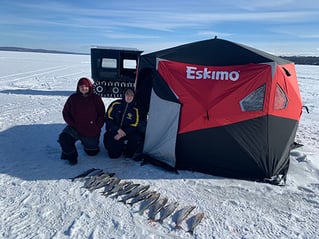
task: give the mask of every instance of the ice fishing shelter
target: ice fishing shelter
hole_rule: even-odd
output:
[[[142,55],[139,62],[137,84],[137,100],[141,109],[142,118],[148,117],[143,152],[145,156],[158,161],[176,169],[184,169],[197,171],[215,175],[238,178],[268,181],[274,183],[278,183],[285,180],[289,165],[289,157],[291,148],[293,144],[302,108],[301,98],[298,86],[294,63],[256,49],[236,43],[216,38],[187,44],[164,50]]]

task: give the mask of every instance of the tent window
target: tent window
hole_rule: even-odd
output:
[[[285,93],[282,88],[281,88],[279,84],[277,84],[276,87],[274,103],[274,110],[281,110],[287,108],[288,104],[288,99]]]
[[[266,86],[265,84],[263,85],[248,95],[246,97],[240,101],[241,110],[244,112],[257,111],[262,111],[263,109]]]

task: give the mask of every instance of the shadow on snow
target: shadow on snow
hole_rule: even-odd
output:
[[[15,126],[4,131],[0,132],[0,173],[10,175],[14,177],[18,177],[24,180],[52,180],[67,179],[75,176],[90,168],[97,168],[102,169],[107,172],[115,173],[119,177],[126,180],[133,179],[176,179],[197,178],[214,179],[219,178],[213,176],[195,172],[185,171],[179,171],[179,174],[167,171],[149,164],[141,166],[141,162],[137,162],[130,159],[126,159],[122,157],[117,159],[110,159],[102,143],[102,135],[100,142],[100,153],[96,156],[91,157],[86,155],[83,150],[79,141],[76,144],[79,155],[78,164],[74,166],[70,166],[67,161],[60,159],[61,150],[57,140],[59,134],[65,126],[64,124],[35,124],[33,125],[23,125]]]

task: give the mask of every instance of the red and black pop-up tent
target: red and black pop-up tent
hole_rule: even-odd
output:
[[[277,183],[285,179],[289,164],[289,156],[294,140],[302,108],[301,98],[298,86],[294,64],[286,60],[247,46],[220,39],[213,39],[192,43],[144,55],[140,58],[136,88],[137,92],[136,96],[142,113],[142,118],[147,118],[147,126],[143,153],[149,157],[166,164],[176,169],[187,169],[221,176],[259,180],[266,180]]]

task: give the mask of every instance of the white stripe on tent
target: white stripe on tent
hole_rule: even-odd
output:
[[[277,64],[276,62],[267,62],[265,63],[259,63],[261,64],[270,65],[272,69],[272,80],[274,78]]]
[[[153,158],[158,160],[172,167],[175,167],[176,163],[175,151],[178,128],[180,109],[180,104],[162,99],[157,96],[153,89],[152,91],[150,102],[149,112],[147,124],[145,137],[144,148],[143,153],[147,154]]]

